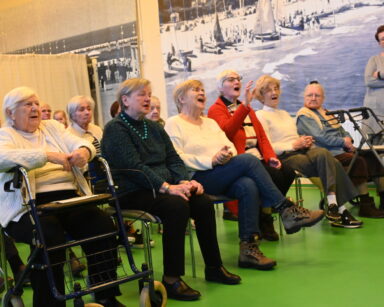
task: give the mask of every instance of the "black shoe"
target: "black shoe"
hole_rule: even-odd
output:
[[[168,298],[172,298],[177,300],[188,301],[198,300],[201,295],[200,292],[191,288],[180,278],[179,280],[171,284],[168,283],[163,280],[162,282],[166,289]]]
[[[341,220],[341,216],[339,212],[338,211],[338,206],[335,204],[329,204],[326,213],[326,218],[331,221],[339,221]]]
[[[221,266],[219,267],[206,267],[205,270],[205,279],[208,281],[216,282],[230,285],[239,284],[241,280],[240,276],[231,273],[226,270],[225,267]]]
[[[105,307],[125,307],[127,306],[121,303],[114,297],[110,298],[109,298],[98,300],[95,302]]]
[[[224,210],[223,215],[223,219],[225,220],[234,221],[238,221],[238,216],[234,214],[230,211]]]
[[[341,215],[341,220],[332,222],[331,225],[334,227],[348,228],[351,229],[355,228],[359,228],[362,226],[363,222],[356,219],[352,216],[348,210],[344,210],[344,211]]]
[[[275,230],[274,227],[274,219],[272,215],[270,214],[261,213],[260,218],[260,226],[261,238],[262,238],[269,241],[277,241],[279,240],[279,236]]]

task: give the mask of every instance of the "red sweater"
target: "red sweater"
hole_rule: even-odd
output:
[[[246,137],[245,131],[242,125],[247,115],[249,116],[257,137],[257,147],[266,162],[268,163],[270,158],[276,158],[276,156],[262,126],[259,121],[254,111],[251,107],[246,107],[241,103],[232,116],[220,96],[213,105],[208,109],[208,117],[209,117],[215,120],[226,134],[230,141],[234,143],[236,149],[238,154],[245,153]]]

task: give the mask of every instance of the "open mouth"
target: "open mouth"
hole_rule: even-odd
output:
[[[236,91],[240,91],[240,87],[234,87],[235,92]]]

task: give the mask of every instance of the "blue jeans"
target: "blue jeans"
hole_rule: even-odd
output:
[[[204,171],[197,171],[192,178],[202,184],[206,193],[216,195],[223,194],[229,197],[238,199],[239,203],[239,236],[241,240],[247,240],[255,234],[259,232],[259,216],[260,206],[262,202],[264,206],[274,207],[283,202],[285,198],[275,185],[270,176],[258,158],[249,154],[241,154],[231,159],[227,164],[216,166],[213,169]]]

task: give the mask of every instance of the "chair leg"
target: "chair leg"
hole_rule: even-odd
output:
[[[145,261],[147,264],[149,269],[153,271],[153,267],[152,254],[150,243],[151,223],[149,222],[143,221],[141,222],[142,226],[143,241],[144,247],[144,253]]]
[[[191,260],[192,264],[192,274],[193,278],[196,278],[196,265],[194,249],[193,234],[192,230],[192,226],[191,219],[189,219],[188,224],[188,229],[190,245]]]

